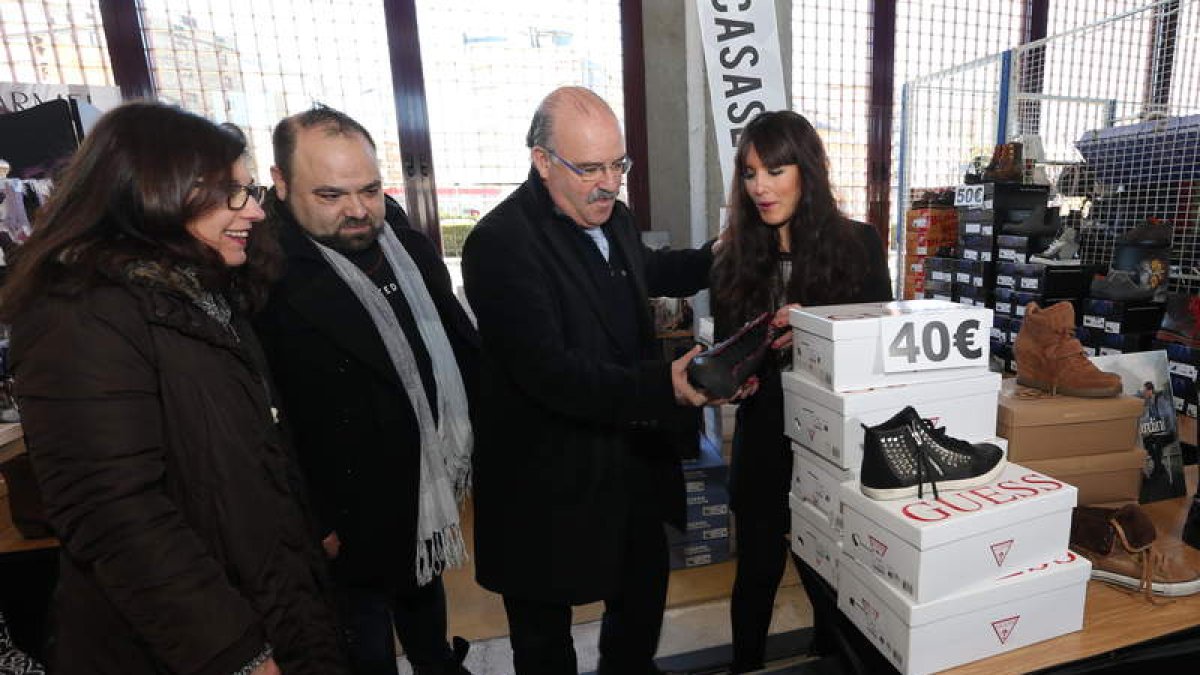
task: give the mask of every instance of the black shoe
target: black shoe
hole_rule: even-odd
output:
[[[1117,238],[1117,244],[1125,244],[1148,248],[1170,248],[1171,244],[1173,229],[1170,223],[1159,218],[1149,217],[1141,224]]]
[[[935,428],[909,405],[892,418],[874,427],[865,426],[864,451],[860,490],[868,497],[878,500],[893,500],[914,496],[923,497],[924,484],[929,483],[936,498],[940,489],[958,490],[985,484],[996,478],[1006,465],[1003,452],[998,446],[986,443],[973,444],[951,437],[941,428]]]
[[[1156,291],[1152,288],[1143,288],[1138,282],[1134,280],[1131,272],[1124,270],[1110,270],[1107,275],[1094,277],[1091,283],[1089,293],[1091,297],[1111,300],[1132,302],[1137,301],[1151,301],[1154,297]]]
[[[772,341],[779,335],[779,331],[773,330],[770,324],[772,313],[764,313],[740,328],[737,333],[706,351],[700,353],[689,363],[687,371],[689,382],[694,386],[720,399],[730,399],[748,378],[756,372]]]

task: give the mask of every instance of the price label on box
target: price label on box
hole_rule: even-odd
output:
[[[884,372],[918,371],[987,365],[987,342],[990,336],[990,317],[986,311],[966,310],[961,312],[924,316],[915,315],[884,317],[880,319],[880,345],[883,351]]]
[[[954,207],[983,208],[985,199],[985,186],[982,184],[964,185],[956,186]]]

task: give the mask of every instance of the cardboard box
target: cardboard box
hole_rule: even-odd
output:
[[[936,601],[914,605],[853,560],[844,555],[838,567],[838,606],[897,669],[906,675],[923,675],[999,654],[1081,629],[1091,565],[1086,559],[1068,551],[1046,562],[1032,565]]]
[[[983,287],[972,285],[970,286],[960,286],[958,289],[958,303],[966,306],[984,308],[989,307],[992,301],[992,291],[990,287]]]
[[[702,444],[697,459],[682,462],[686,494],[691,494],[708,492],[719,489],[723,490],[727,488],[728,466],[718,449]]]
[[[1161,304],[1150,302],[1126,302],[1094,298],[1084,298],[1081,314],[1082,325],[1092,328],[1101,328],[1110,334],[1131,333],[1157,330],[1162,320],[1163,308]]]
[[[957,260],[957,268],[955,274],[955,281],[973,286],[977,288],[991,288],[994,284],[995,275],[992,263],[967,260]]]
[[[683,569],[702,566],[727,561],[732,557],[731,540],[727,537],[705,541],[677,544],[669,547],[669,563],[671,569]]]
[[[728,490],[722,485],[716,485],[702,492],[690,492],[685,494],[686,512],[687,521],[692,521],[711,518],[719,516],[728,516],[730,511]]]
[[[927,602],[1054,557],[1068,547],[1071,511],[1076,504],[1075,487],[1010,462],[996,480],[986,486],[950,492],[940,490],[938,498],[927,488],[924,497],[880,502],[864,496],[857,486],[844,486],[842,498],[844,523],[843,538],[845,551],[915,602]]]
[[[912,300],[812,307],[791,310],[790,322],[793,327],[794,371],[836,391],[844,391],[897,384],[951,380],[982,372],[987,368],[988,332],[992,319],[990,310],[931,300]],[[931,326],[937,322],[952,336],[962,335],[963,340],[938,340],[936,347],[944,347],[941,360],[934,362],[928,354],[919,350],[912,353],[919,357],[909,364],[901,357],[893,356],[896,336],[885,337],[885,322],[894,329],[901,324]],[[910,335],[909,344],[924,342],[925,335]]]
[[[728,514],[693,519],[689,518],[685,525],[686,529],[681,532],[673,527],[667,528],[668,536],[668,543],[673,546],[680,545],[686,543],[711,541],[730,537],[731,532],[730,527],[730,518]]]
[[[1137,503],[1141,484],[1142,472],[1147,457],[1146,452],[1136,447],[1127,451],[1038,460],[1027,460],[1024,464],[1027,468],[1075,486],[1078,491],[1078,505],[1089,505],[1118,502]]]
[[[926,280],[924,288],[924,297],[927,299],[940,300],[948,302],[957,302],[958,297],[954,283],[951,281],[940,281]]]
[[[801,502],[792,495],[791,500],[791,547],[793,552],[817,572],[836,590],[838,585],[837,568],[841,556],[842,544],[839,538],[831,535],[827,529],[812,521],[813,509],[809,504]]]
[[[839,467],[822,457],[798,444],[793,441],[793,471],[791,489],[791,496],[800,501],[809,504],[816,515],[809,517],[832,532],[839,532],[843,529],[841,499],[841,488],[843,483],[855,481],[857,472]]]
[[[999,399],[997,434],[1009,441],[1009,459],[1016,462],[1125,451],[1138,445],[1137,422],[1144,408],[1142,399],[1130,396],[1095,399],[1045,395],[1026,398],[1018,394],[1022,390],[1030,391],[1010,379],[1003,383]]]
[[[855,391],[833,392],[795,373],[783,373],[785,421],[785,433],[794,440],[842,469],[859,472],[862,462],[863,426],[874,426],[888,419],[910,404],[923,416],[934,421],[935,426],[945,426],[951,436],[965,440],[976,441],[994,437],[997,406],[1002,377],[983,368],[968,375],[952,380],[870,388]]]

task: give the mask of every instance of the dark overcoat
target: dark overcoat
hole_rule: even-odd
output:
[[[62,544],[59,585],[55,593],[52,662],[55,673],[128,675],[170,673],[227,675],[248,664],[269,642],[284,673],[344,673],[322,556],[312,537],[302,495],[302,479],[274,421],[266,367],[250,326],[235,315],[232,333],[183,295],[167,289],[113,283],[72,295],[50,293],[12,325],[12,350],[25,438],[51,523]]]
[[[339,277],[283,205],[271,199],[269,212],[279,228],[279,240],[286,257],[286,270],[255,322],[281,395],[284,413],[312,498],[320,538],[336,530],[342,545],[333,564],[340,583],[390,592],[416,588],[415,561],[420,461],[420,436],[415,414],[374,322],[348,285]],[[469,401],[474,393],[478,359],[478,335],[453,293],[448,271],[428,238],[411,227],[400,208],[389,205],[386,220],[416,265],[435,305],[457,360]]]
[[[468,301],[478,319],[482,341],[481,406],[474,459],[476,572],[480,585],[499,593],[557,602],[585,603],[608,597],[616,587],[631,502],[626,492],[634,469],[649,474],[657,494],[644,517],[682,522],[683,491],[678,442],[697,444],[698,411],[676,405],[668,362],[657,352],[647,296],[688,296],[707,286],[712,250],[652,251],[643,246],[628,209],[619,201],[607,226],[610,243],[627,262],[635,299],[638,331],[637,354],[626,354],[592,276],[579,260],[574,223],[556,211],[540,178],[532,170],[529,179],[478,224],[466,242],[463,260]]]

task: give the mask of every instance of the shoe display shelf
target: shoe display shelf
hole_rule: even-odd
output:
[[[981,484],[937,491],[925,483],[914,496],[882,501],[868,497],[860,484],[867,430],[910,414],[936,442],[1004,450],[1005,441],[995,438],[1001,376],[988,371],[988,345],[994,327],[992,312],[942,300],[806,308],[792,311],[795,352],[793,372],[784,374],[786,433],[793,442],[794,464],[790,497],[793,551],[837,589],[839,608],[897,669],[907,674],[934,672],[1080,629],[1090,564],[1067,550],[1071,509],[1077,500],[1074,486],[993,456],[994,470]],[[950,273],[949,284],[957,281],[958,263],[935,263],[927,269]],[[967,275],[990,269],[973,267]]]

